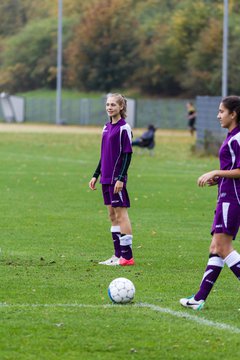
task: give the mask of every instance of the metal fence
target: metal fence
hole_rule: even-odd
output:
[[[161,129],[187,129],[188,125],[186,103],[193,100],[173,99],[137,99],[135,102],[135,127],[146,127],[150,123]],[[195,102],[197,113],[197,138],[196,145],[198,149],[202,149],[206,152],[216,154],[223,139],[226,135],[226,130],[221,128],[217,116],[220,101],[222,97],[202,96],[197,96]],[[63,99],[62,104],[62,122],[71,125],[86,125],[101,126],[106,122],[107,118],[105,110],[105,97],[97,99]],[[55,123],[56,119],[56,103],[55,99],[30,98],[25,98],[25,122],[51,123]],[[0,119],[4,118],[1,107],[0,108]]]
[[[0,119],[4,119],[4,117],[1,106],[0,107]]]
[[[201,149],[208,153],[217,154],[218,151],[223,139],[226,135],[226,130],[221,127],[217,118],[218,111],[220,102],[221,102],[222,97],[199,96],[196,98],[197,118],[197,140],[196,144],[198,149]]]
[[[188,121],[187,120],[187,115],[186,104],[187,100],[171,99],[158,99],[154,100],[137,100],[136,105],[136,127],[144,127],[151,122],[159,128],[164,129],[186,129]]]
[[[145,127],[150,123],[161,129],[187,129],[187,115],[186,104],[187,100],[165,99],[157,99],[145,100],[141,99],[139,100],[135,100],[135,118],[134,127]],[[102,126],[106,121],[107,118],[105,110],[105,97],[97,99],[92,99],[88,98],[84,99],[62,99],[62,121],[64,124],[75,125],[98,125]],[[56,103],[55,99],[32,98],[25,98],[25,122],[51,123],[55,123],[56,119]],[[0,117],[3,118],[2,114],[0,112]]]
[[[137,99],[135,102],[135,127],[145,127],[151,123],[161,129],[187,129],[188,125],[186,103],[188,99]],[[102,126],[107,119],[105,108],[105,97],[96,99],[89,98],[73,99],[62,99],[62,122],[71,125],[97,125]],[[197,113],[197,145],[200,147],[206,143],[206,137],[213,137],[221,141],[225,134],[225,130],[221,128],[217,119],[218,108],[222,97],[197,96],[195,102]],[[25,98],[25,122],[52,123],[56,123],[56,102],[54,98],[48,98]],[[0,118],[3,119],[2,110],[0,106]]]

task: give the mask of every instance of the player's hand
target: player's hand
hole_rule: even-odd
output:
[[[89,184],[89,188],[92,190],[96,190],[96,186],[95,185],[97,181],[97,178],[93,177],[90,181]]]
[[[215,178],[209,180],[207,183],[208,186],[213,186],[217,185],[219,181],[219,177],[217,176],[213,177]]]
[[[206,185],[212,186],[217,184],[218,178],[217,171],[215,170],[212,171],[204,174],[199,177],[197,182],[198,184],[198,186],[202,187]]]
[[[122,192],[123,186],[124,183],[123,182],[118,180],[115,184],[114,189],[114,194],[119,193],[121,190]]]

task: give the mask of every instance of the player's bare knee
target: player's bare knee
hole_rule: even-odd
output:
[[[217,249],[216,247],[216,252],[220,257],[224,259],[228,254],[230,251],[228,246],[225,246],[221,244],[218,244]]]
[[[217,254],[217,248],[215,244],[211,244],[209,248],[209,253],[212,254]]]
[[[123,224],[124,222],[124,217],[121,213],[117,213],[116,219],[119,224]]]
[[[117,218],[116,214],[113,208],[110,208],[108,212],[108,215],[109,219],[111,222],[112,223],[116,222]]]

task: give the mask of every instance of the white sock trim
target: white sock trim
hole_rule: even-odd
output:
[[[110,232],[115,233],[113,232],[118,233],[116,232],[120,233],[121,231],[120,230],[120,226],[111,226],[110,231]]]
[[[224,260],[220,257],[216,256],[212,256],[214,257],[209,258],[208,263],[208,265],[215,266],[223,268],[224,266]]]
[[[224,261],[227,265],[230,268],[239,262],[240,262],[240,255],[237,251],[233,250],[224,260]]]
[[[132,245],[132,241],[133,237],[132,235],[125,235],[121,237],[120,238],[120,245],[125,246],[127,246],[131,245],[130,246]]]

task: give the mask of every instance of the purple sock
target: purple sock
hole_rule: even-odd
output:
[[[132,252],[132,240],[133,236],[131,235],[125,234],[121,234],[120,240],[121,252],[121,256],[126,259],[129,260],[133,257]]]
[[[224,261],[235,275],[240,281],[240,255],[237,251],[233,250],[224,260]]]
[[[112,226],[110,230],[112,234],[112,238],[114,247],[115,255],[116,257],[120,258],[121,254],[120,239],[121,234],[120,231],[120,226]]]
[[[208,262],[200,287],[199,291],[195,294],[194,299],[197,301],[202,300],[206,300],[206,299],[210,292],[220,273],[224,265],[224,262],[222,258],[217,255],[213,254],[210,254]]]

